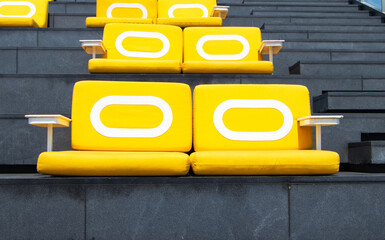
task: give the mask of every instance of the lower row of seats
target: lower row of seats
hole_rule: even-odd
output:
[[[306,87],[297,85],[198,85],[194,90],[192,99],[190,86],[180,83],[122,82],[106,81],[80,81],[75,84],[73,92],[72,115],[72,151],[45,152],[40,154],[38,161],[38,171],[44,174],[78,176],[182,176],[188,174],[191,167],[195,175],[273,175],[312,174],[333,174],[339,171],[339,154],[329,151],[312,150],[312,128],[300,126],[297,119],[311,114],[310,108],[309,93]]]

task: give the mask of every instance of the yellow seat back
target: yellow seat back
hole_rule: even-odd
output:
[[[36,22],[39,27],[47,27],[48,13],[48,0],[0,0],[0,22],[5,21],[10,21],[15,20],[15,24],[6,24],[9,26],[17,26],[18,19],[23,18],[27,18],[32,19]]]
[[[109,59],[120,59],[143,60],[178,60],[182,63],[182,46],[183,42],[182,37],[182,32],[181,28],[174,26],[159,25],[139,24],[121,24],[117,23],[115,24],[107,24],[104,30],[103,41],[107,50],[107,56],[103,56]]]
[[[211,60],[220,61],[258,61],[262,60],[262,56],[258,50],[261,43],[261,33],[259,28],[253,27],[193,27],[189,28],[185,28],[183,32],[184,34],[184,61],[213,61]]]
[[[98,0],[96,8],[96,17],[121,18],[150,18],[154,20],[157,18],[157,0]]]
[[[216,0],[177,0],[179,1],[171,0],[158,0],[158,18],[168,18],[181,17],[185,18],[194,17],[210,17],[213,7],[216,6]]]
[[[121,151],[165,151],[186,152],[191,149],[192,139],[192,131],[191,90],[188,85],[179,83],[122,82],[104,81],[82,81],[75,84],[73,93],[72,114],[72,148],[78,150],[98,150]]]
[[[194,133],[194,151],[226,150],[287,150],[312,149],[312,128],[300,127],[296,119],[311,115],[309,97],[309,93],[306,87],[297,85],[200,85],[195,88],[194,93],[194,105],[193,112],[194,120],[193,125]]]

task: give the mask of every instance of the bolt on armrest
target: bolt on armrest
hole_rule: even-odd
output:
[[[105,54],[107,50],[106,49],[104,45],[102,40],[79,40],[83,49],[85,50],[87,54],[92,54],[92,56],[93,60],[96,56],[96,54]]]
[[[343,117],[343,115],[326,115],[322,116],[311,116],[303,117],[296,120],[300,123],[300,127],[315,126],[316,128],[316,148],[317,150],[321,150],[321,126],[327,126],[338,125]]]
[[[53,127],[69,127],[69,125],[71,121],[72,120],[62,115],[56,114],[37,114],[35,115],[25,115],[26,118],[28,118],[28,124],[33,125],[41,127],[47,127],[47,150],[48,152],[52,151],[52,143]]]
[[[223,19],[225,19],[227,15],[229,7],[230,6],[214,6],[214,7],[211,13],[211,17],[219,17]]]
[[[265,55],[269,54],[269,61],[273,62],[273,54],[278,54],[282,47],[284,42],[286,42],[283,40],[263,40],[259,49],[260,54]]]

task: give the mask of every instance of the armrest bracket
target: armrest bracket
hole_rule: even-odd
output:
[[[106,49],[104,45],[102,40],[79,40],[83,49],[85,50],[87,54],[92,54],[92,59],[96,58],[96,54],[105,54],[107,50]]]
[[[259,49],[260,54],[265,55],[269,54],[269,61],[273,62],[273,54],[278,54],[278,53],[281,49],[285,41],[283,40],[263,40]]]
[[[338,125],[340,121],[343,117],[343,115],[325,115],[323,116],[309,116],[297,119],[297,120],[300,124],[301,127],[306,126],[315,126],[316,128],[316,150],[321,150],[321,126],[327,126]]]
[[[48,152],[52,151],[52,143],[53,127],[69,127],[70,119],[64,116],[57,114],[46,114],[42,115],[25,115],[26,118],[28,118],[28,124],[33,125],[41,127],[47,127],[47,150]]]
[[[229,7],[230,6],[214,6],[214,7],[211,13],[211,17],[219,17],[223,19],[225,19],[227,15]]]

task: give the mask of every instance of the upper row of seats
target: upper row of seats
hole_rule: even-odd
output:
[[[109,0],[97,1],[96,17],[88,17],[86,20],[86,27],[103,27],[109,23],[131,23],[150,24],[154,23],[168,25],[175,25],[180,27],[203,26],[222,26],[222,18],[225,18],[227,14],[227,6],[220,7],[216,6],[216,0],[178,0],[176,3],[175,0],[125,0],[123,1]]]
[[[86,20],[86,27],[103,27],[108,23],[131,23],[150,24],[155,23],[169,25],[176,25],[181,27],[196,26],[222,26],[222,18],[225,18],[227,13],[227,7],[216,7],[216,0],[178,0],[177,4],[172,0],[111,0],[105,0],[103,1],[97,1],[96,17],[88,17]],[[48,13],[48,4],[49,0],[0,0],[0,26],[17,27],[47,27]]]

